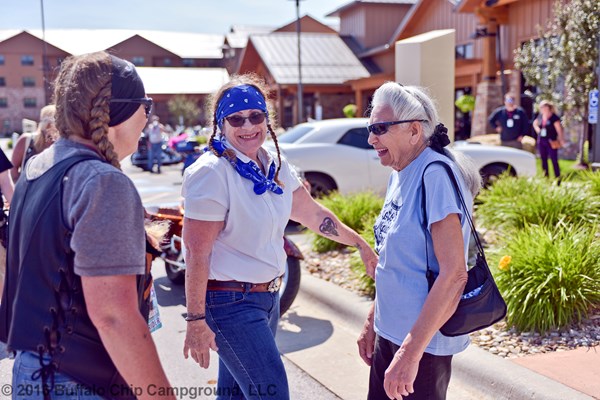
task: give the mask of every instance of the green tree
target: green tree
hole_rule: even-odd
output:
[[[538,88],[541,98],[551,100],[563,111],[566,123],[583,121],[587,112],[588,94],[598,83],[595,71],[598,63],[598,44],[600,32],[600,2],[596,0],[556,0],[554,6],[554,17],[544,29],[540,28],[539,40],[531,40],[515,52],[515,64],[522,72],[528,84]],[[583,148],[585,130],[581,130],[580,139]]]
[[[184,118],[183,119],[183,123],[187,126],[192,126],[197,124],[200,116],[200,109],[195,101],[183,95],[177,95],[170,99],[167,104],[169,111],[174,120],[178,123],[180,123],[180,117]]]

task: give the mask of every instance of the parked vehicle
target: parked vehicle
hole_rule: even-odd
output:
[[[139,167],[146,171],[148,170],[148,152],[147,139],[145,135],[143,134],[138,141],[138,146],[136,152],[131,155],[131,161],[132,165]],[[176,164],[182,161],[182,156],[174,150],[170,148],[167,144],[162,144],[162,152],[161,156],[162,160],[162,165],[169,165]]]
[[[390,173],[390,168],[382,166],[375,150],[368,143],[367,118],[343,118],[309,122],[297,125],[278,137],[279,148],[288,161],[302,170],[311,187],[311,193],[316,196],[335,190],[344,193],[371,190],[381,194],[385,193]],[[484,145],[460,141],[453,144],[453,149],[471,157],[481,173],[485,185],[489,184],[501,174],[506,171],[513,175],[522,176],[533,176],[536,172],[535,157],[526,151],[505,147]],[[274,146],[273,142],[266,142],[266,146]]]
[[[175,208],[162,207],[153,209],[148,207],[147,212],[153,220],[170,221],[169,230],[161,246],[162,253],[161,257],[164,261],[166,271],[168,279],[175,284],[182,285],[185,281],[185,263],[182,242],[183,216],[183,207]],[[297,246],[286,236],[284,236],[284,247],[287,257],[286,269],[283,278],[281,287],[279,292],[280,296],[280,315],[283,315],[291,306],[299,290],[301,277],[300,260],[305,259]]]
[[[178,142],[174,144],[174,147],[177,152],[182,155],[183,158],[182,175],[185,170],[188,167],[192,164],[199,158],[202,153],[202,148],[206,147],[206,145],[200,145],[196,140],[192,138],[191,140],[183,140]]]

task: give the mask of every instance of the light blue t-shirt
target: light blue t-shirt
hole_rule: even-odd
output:
[[[451,180],[443,166],[437,164],[427,165],[436,160],[440,160],[450,165],[461,187],[461,191],[467,207],[471,208],[473,198],[466,188],[458,168],[450,159],[427,147],[419,156],[404,169],[391,175],[383,208],[374,226],[376,249],[379,253],[379,263],[376,269],[376,287],[375,330],[378,335],[398,345],[402,343],[416,321],[421,311],[428,293],[428,282],[426,276],[426,239],[430,267],[436,276],[439,271],[439,265],[434,253],[432,240],[430,234],[432,224],[442,220],[454,212],[460,217],[464,242],[465,261],[467,260],[468,246],[471,231],[468,220],[464,217],[460,201]],[[464,350],[469,344],[469,336],[445,337],[438,330],[424,351],[433,355],[452,355]],[[423,215],[421,205],[422,194],[421,190],[422,178],[425,167],[427,167],[425,178],[428,235],[426,236],[422,225]]]

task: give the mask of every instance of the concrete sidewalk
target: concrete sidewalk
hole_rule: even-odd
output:
[[[359,357],[357,351],[356,340],[363,324],[370,302],[364,298],[330,283],[303,273],[301,290],[295,303],[284,319],[277,339],[283,355],[342,399],[366,399],[368,369]],[[596,382],[600,381],[600,366],[598,354],[592,351],[596,358],[583,362],[591,355],[580,351],[572,351],[548,355],[537,364],[531,356],[512,361],[491,354],[475,346],[470,346],[466,351],[454,357],[453,372],[448,399],[502,399],[589,400],[600,397]],[[582,379],[589,384],[581,384]]]

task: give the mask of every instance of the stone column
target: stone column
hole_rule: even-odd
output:
[[[487,121],[489,116],[494,109],[502,105],[502,89],[500,84],[494,81],[488,80],[484,80],[477,85],[477,93],[474,111],[473,113],[471,135],[472,137],[489,133],[496,133],[489,125]]]

